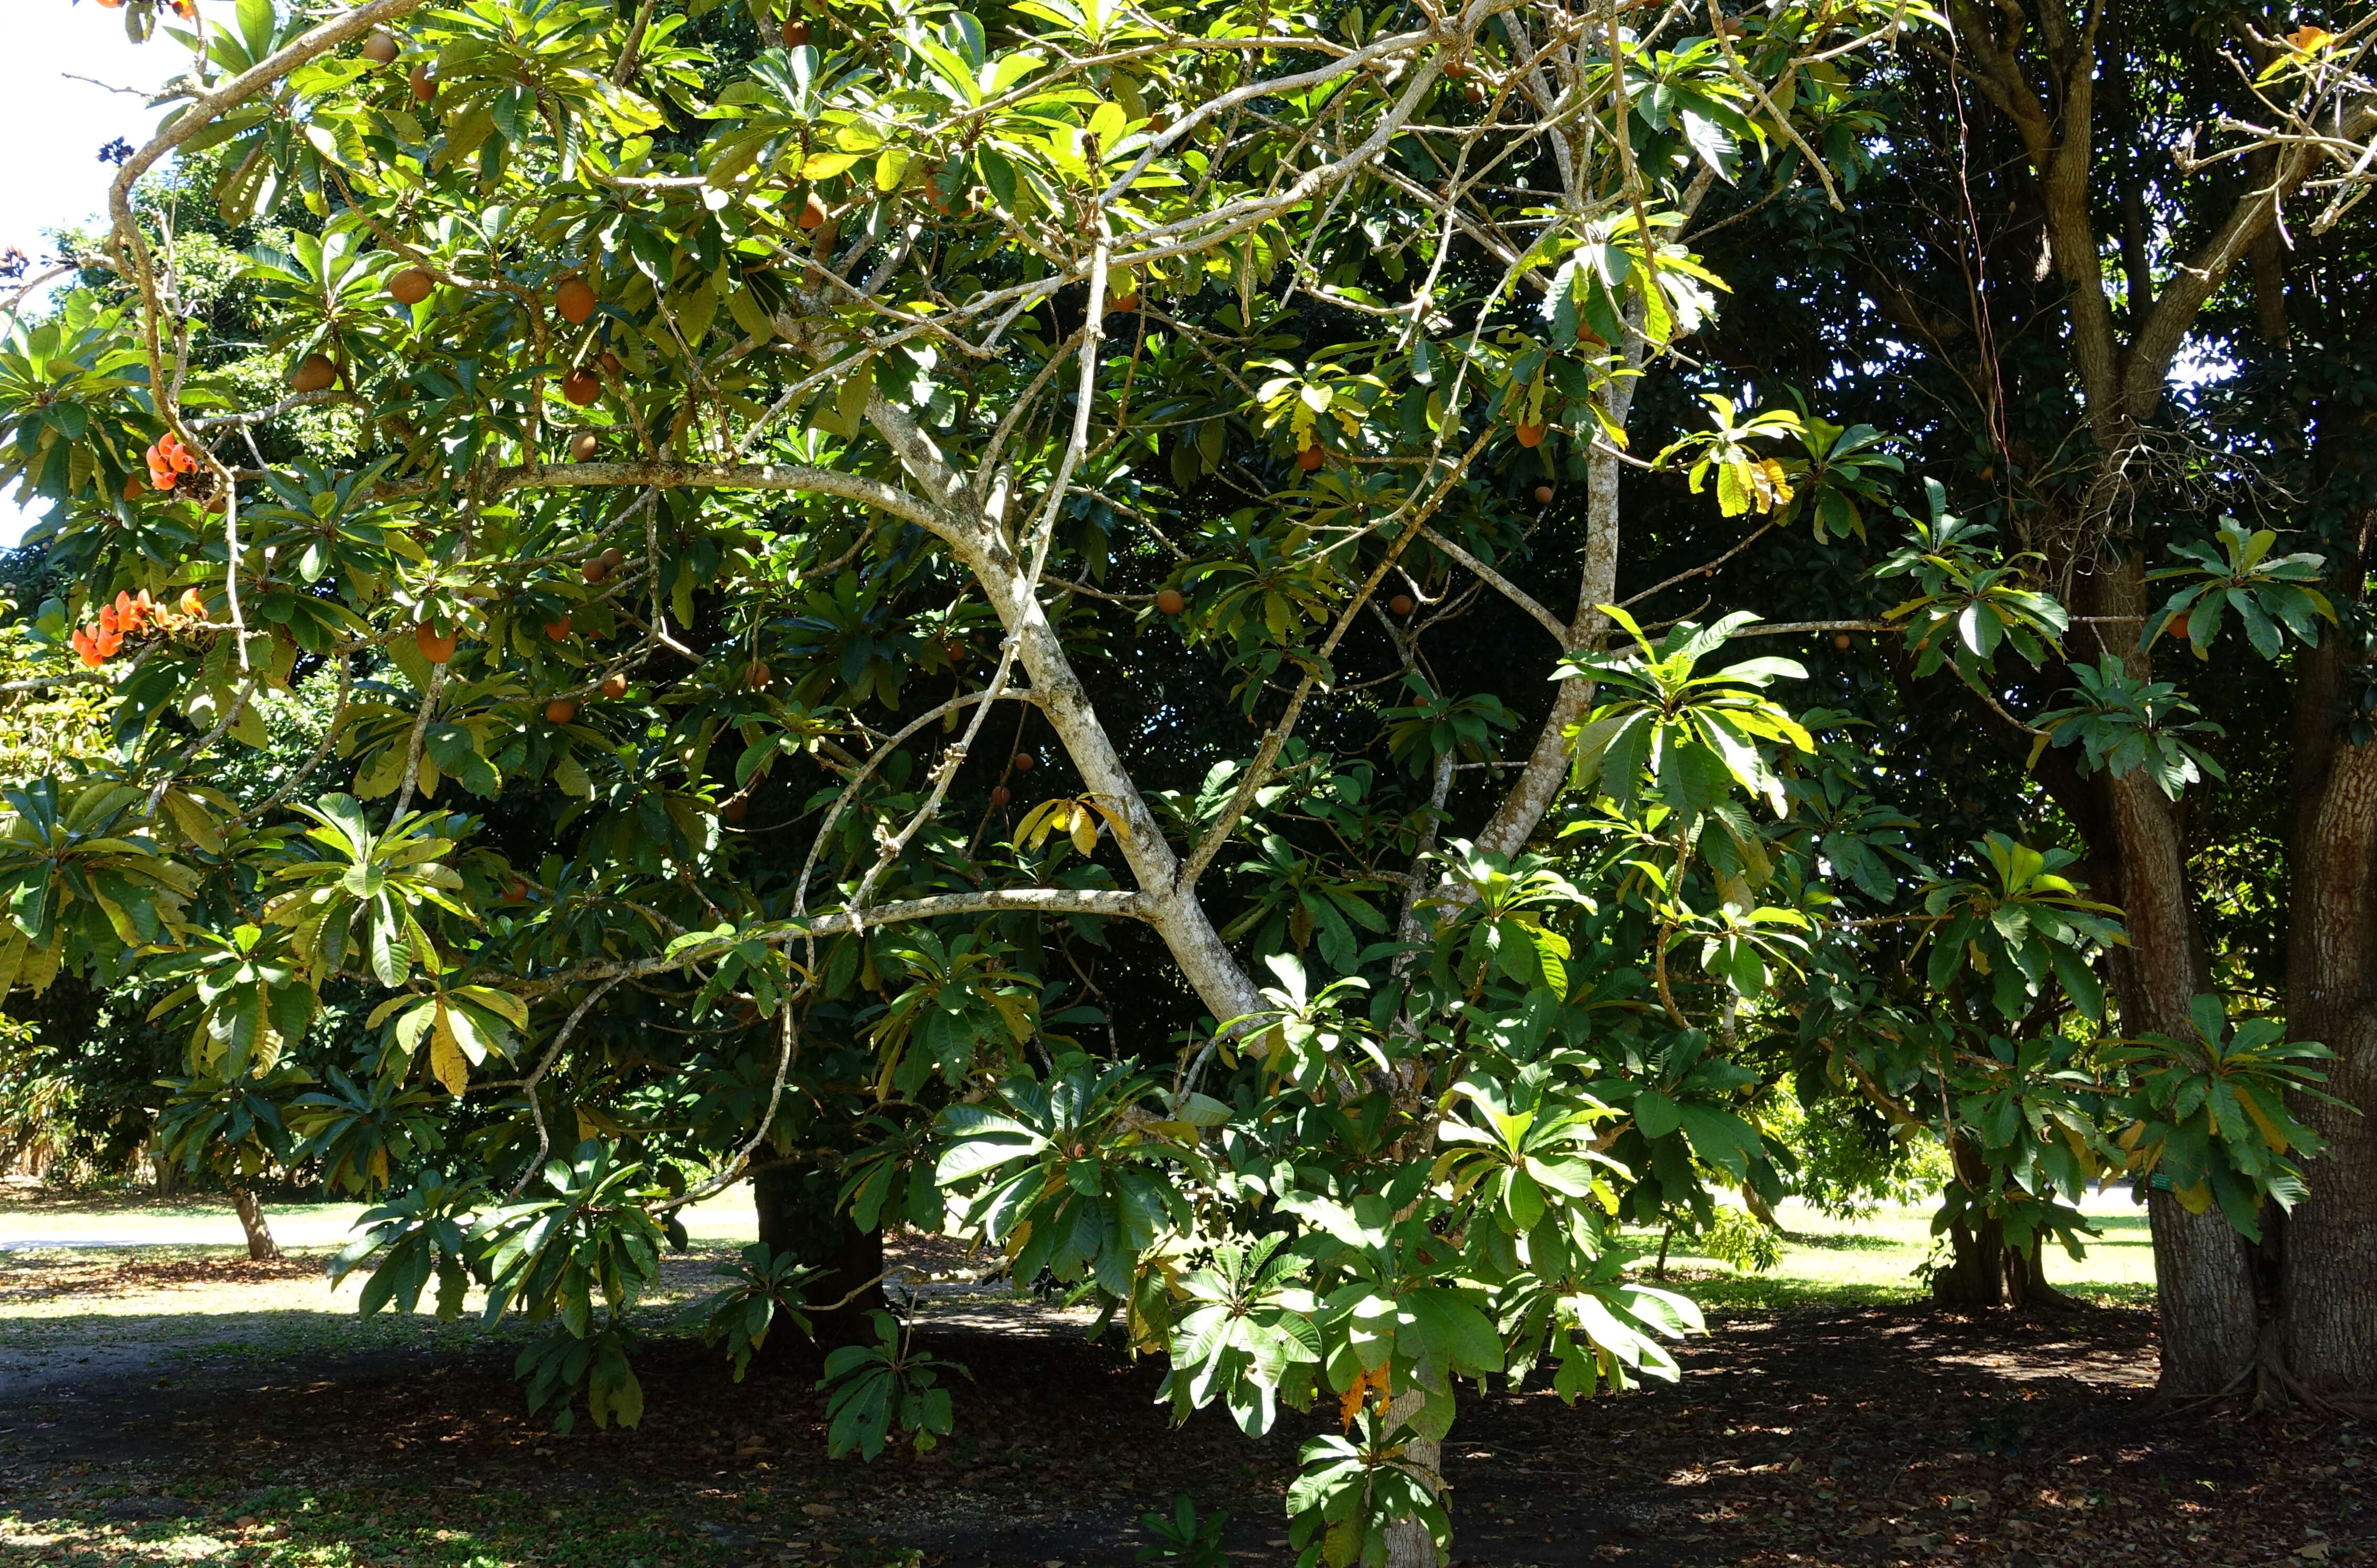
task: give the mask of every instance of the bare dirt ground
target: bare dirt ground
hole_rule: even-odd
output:
[[[456,1348],[468,1341],[298,1339],[272,1353],[238,1312],[218,1315],[213,1337],[106,1339],[71,1313],[1,1333],[0,1564],[225,1562],[365,1568],[912,1563],[1082,1568],[1128,1562],[1146,1538],[1135,1520],[1184,1492],[1230,1512],[1233,1563],[1289,1562],[1281,1497],[1318,1412],[1249,1442],[1213,1410],[1175,1430],[1153,1401],[1162,1369],[1082,1341],[1077,1319],[1030,1303],[944,1286],[922,1308],[920,1343],[974,1374],[956,1384],[958,1435],[935,1454],[828,1463],[817,1352],[787,1346],[735,1385],[715,1351],[658,1338],[639,1358],[648,1410],[640,1429],[557,1435],[527,1414],[506,1352]],[[1462,1562],[1479,1568],[1583,1564],[1838,1568],[1934,1562],[2013,1568],[2334,1563],[2377,1556],[2363,1497],[2373,1438],[2350,1425],[2210,1414],[2170,1419],[2152,1408],[2153,1323],[2144,1311],[2096,1309],[2049,1317],[1960,1320],[1899,1307],[1731,1314],[1683,1352],[1683,1383],[1567,1408],[1545,1390],[1472,1395],[1448,1445]],[[312,1264],[83,1260],[47,1279],[49,1307],[129,1291],[195,1299],[269,1287]]]

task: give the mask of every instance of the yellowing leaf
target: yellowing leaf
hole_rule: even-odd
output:
[[[436,1004],[436,1019],[431,1032],[430,1064],[433,1074],[449,1093],[459,1097],[465,1092],[469,1080],[469,1063],[460,1045],[453,1035],[444,1005]]]

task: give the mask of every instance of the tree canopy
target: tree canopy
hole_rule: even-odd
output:
[[[2363,255],[2374,18],[2338,32],[2231,16],[2241,71],[2212,81],[2189,51],[2209,22],[2118,18],[2132,140],[2091,133],[2100,17],[1904,5],[1271,7],[558,0],[123,6],[125,24],[193,54],[158,136],[120,166],[108,231],[77,239],[0,350],[0,474],[52,507],[30,542],[66,588],[30,614],[44,684],[98,689],[99,744],[18,767],[0,835],[0,986],[102,987],[186,1041],[160,1128],[179,1155],[241,1179],[296,1167],[372,1203],[364,1308],[521,1314],[551,1328],[522,1363],[537,1407],[632,1425],[642,1405],[622,1313],[648,1287],[683,1206],[746,1178],[794,1174],[858,1230],[946,1229],[1100,1308],[1102,1331],[1168,1361],[1177,1414],[1221,1402],[1248,1433],[1333,1395],[1287,1504],[1307,1562],[1430,1562],[1450,1538],[1439,1453],[1460,1380],[1547,1374],[1567,1399],[1672,1375],[1692,1304],[1631,1279],[1619,1227],[1778,1200],[1799,1173],[1773,1133],[1786,1093],[1889,1151],[1935,1133],[1951,1156],[1941,1297],[1971,1304],[2037,1287],[2041,1242],[2083,1243],[2082,1191],[2118,1178],[2151,1192],[2168,1307],[2183,1256],[2230,1280],[2359,1096],[2299,1011],[2268,1005],[2249,884],[2200,899],[2185,865],[2192,804],[2250,769],[2206,712],[2319,667],[2309,746],[2358,779],[2367,720],[2328,712],[2364,659],[2365,471],[2308,518],[2271,518],[2301,386],[2363,419],[2370,307],[2320,293],[2361,336],[2306,382],[2207,377],[2236,438],[2184,449],[2168,404],[2173,368],[2295,230]],[[963,1402],[889,1316],[830,1358],[837,1450],[936,1442]],[[696,1316],[734,1365],[878,1282],[763,1240]],[[2151,124],[2169,146],[2151,190],[2097,179]],[[2216,1393],[2241,1366],[2219,1330],[2181,1386]]]

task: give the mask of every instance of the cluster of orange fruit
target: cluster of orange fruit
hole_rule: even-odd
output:
[[[189,588],[173,605],[158,604],[145,588],[137,595],[120,592],[113,603],[102,607],[94,621],[72,632],[69,644],[88,667],[98,667],[121,649],[125,637],[152,626],[169,631],[190,620],[205,619],[206,603],[197,588]]]
[[[149,448],[146,456],[150,485],[160,491],[173,490],[182,474],[197,473],[197,461],[173,433],[168,433]]]

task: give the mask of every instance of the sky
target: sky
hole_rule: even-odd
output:
[[[100,149],[119,137],[138,146],[152,130],[160,112],[149,110],[143,97],[117,93],[72,77],[150,90],[186,63],[188,55],[170,38],[136,47],[125,39],[121,10],[103,9],[91,0],[3,0],[10,20],[7,46],[0,51],[0,143],[14,154],[0,179],[0,251],[18,245],[39,265],[52,254],[44,235],[48,231],[86,221],[102,213],[113,167],[98,160]],[[0,495],[0,544],[14,544],[29,521],[9,493]]]

